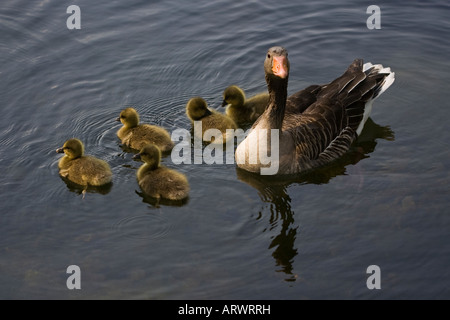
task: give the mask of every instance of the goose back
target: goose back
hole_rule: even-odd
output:
[[[383,86],[390,83],[392,74],[388,68],[370,67],[364,70],[362,59],[355,59],[344,74],[328,84],[319,87],[315,86],[310,87],[307,92],[300,95],[306,102],[298,106],[304,108],[307,102],[315,101],[302,111],[304,112],[285,115],[282,128],[290,134],[296,145],[296,159],[297,167],[293,171],[302,171],[321,166],[342,156],[349,150],[352,143],[361,132],[365,122],[370,114],[372,101],[384,90]]]

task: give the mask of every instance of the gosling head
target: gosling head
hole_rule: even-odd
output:
[[[140,153],[136,154],[133,158],[135,160],[141,160],[143,161],[153,169],[155,169],[159,167],[161,158],[161,152],[159,148],[155,145],[151,144],[148,144],[141,149]]]
[[[279,47],[273,47],[268,50],[264,64],[265,74],[266,74],[266,78],[271,79],[280,79],[287,80],[289,75],[290,64],[288,58],[288,54],[286,49],[278,46]]]
[[[237,86],[233,85],[225,89],[223,93],[223,100],[222,107],[224,107],[230,104],[236,106],[240,106],[244,104],[245,100],[245,94],[243,90]]]
[[[139,122],[139,116],[137,112],[134,108],[127,108],[123,110],[122,110],[119,117],[116,120],[121,122],[124,126],[128,128],[132,128],[138,126]]]
[[[189,118],[193,121],[197,121],[200,120],[206,116],[210,115],[212,114],[210,110],[209,111],[208,106],[206,102],[203,98],[199,97],[194,97],[189,100],[186,106],[186,113]]]
[[[64,143],[63,147],[56,150],[57,153],[63,153],[70,159],[75,159],[80,157],[84,155],[84,146],[82,142],[78,139],[73,138],[68,140]]]

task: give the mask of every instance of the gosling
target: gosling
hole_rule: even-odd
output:
[[[83,198],[88,186],[92,186],[99,187],[111,183],[112,179],[112,173],[109,164],[103,160],[90,156],[84,155],[84,144],[78,139],[73,138],[68,140],[64,143],[63,147],[56,150],[57,153],[64,153],[65,155],[60,160],[58,166],[60,175],[65,178],[77,184],[86,187],[83,191]]]
[[[139,113],[133,108],[127,108],[121,111],[120,116],[116,120],[122,122],[123,127],[118,130],[117,135],[121,140],[122,144],[136,150],[141,150],[146,145],[150,143],[157,145],[162,152],[168,152],[175,146],[169,134],[165,129],[155,125],[143,124],[139,124]]]
[[[238,86],[232,85],[225,89],[223,93],[223,102],[222,107],[226,107],[226,114],[239,125],[253,124],[259,117],[264,112],[269,100],[269,93],[261,93],[247,99],[245,94],[243,90]]]
[[[227,139],[230,139],[234,137],[234,130],[238,128],[235,122],[229,117],[214,110],[208,108],[206,101],[200,97],[194,97],[189,100],[186,106],[186,113],[188,117],[192,122],[197,121],[201,121],[202,126],[201,137],[200,137],[203,141],[217,144],[226,143]],[[206,135],[205,132],[210,129],[217,129],[222,133],[218,137]],[[227,131],[227,129],[233,129],[233,131]]]
[[[134,156],[133,159],[138,160],[143,160],[145,163],[137,170],[137,178],[139,186],[146,195],[155,198],[159,201],[161,198],[169,200],[182,200],[188,197],[190,187],[187,179],[185,175],[174,170],[168,168],[160,164],[161,158],[161,150],[155,145],[149,144],[141,149],[140,153]]]

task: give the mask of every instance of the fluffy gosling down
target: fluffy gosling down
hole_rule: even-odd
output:
[[[203,98],[199,97],[194,97],[189,100],[186,106],[186,113],[188,117],[192,122],[197,121],[201,121],[202,127],[201,135],[201,139],[206,142],[219,143],[226,143],[227,139],[235,136],[233,134],[227,133],[227,129],[236,129],[238,128],[235,122],[229,117],[214,110],[208,108],[207,102]],[[219,130],[222,134],[221,136],[217,137],[212,136],[212,137],[205,136],[205,132],[210,129],[215,129]],[[199,134],[199,131],[194,133]]]
[[[159,147],[162,152],[168,152],[174,147],[174,143],[171,139],[170,134],[165,129],[155,125],[143,124],[139,124],[139,113],[133,108],[127,108],[121,111],[120,116],[116,120],[122,122],[123,127],[118,130],[117,135],[121,140],[122,144],[136,150],[141,150],[146,145],[150,143],[154,144]]]
[[[133,159],[137,160],[141,160],[145,162],[137,171],[137,178],[139,186],[146,195],[157,199],[178,200],[182,200],[188,197],[190,187],[187,179],[185,175],[172,169],[168,168],[160,164],[161,158],[161,150],[155,145],[149,144],[141,149],[140,153],[134,156]]]
[[[226,107],[226,114],[239,125],[250,124],[254,123],[264,112],[269,100],[269,93],[261,93],[247,99],[243,89],[235,85],[233,85],[226,88],[223,93],[223,102],[222,107]]]
[[[64,153],[65,155],[60,160],[58,165],[59,167],[59,172],[61,176],[79,185],[87,187],[92,186],[96,187],[106,185],[112,181],[112,173],[109,164],[103,160],[90,156],[84,155],[84,144],[78,139],[68,139],[63,146],[55,151],[58,153]],[[82,192],[84,194],[86,190]]]

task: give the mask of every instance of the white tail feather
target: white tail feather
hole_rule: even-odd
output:
[[[392,84],[395,80],[395,74],[394,72],[390,72],[390,74],[386,77],[384,82],[377,96],[373,98],[375,99],[388,89]]]
[[[380,64],[374,65],[370,62],[363,64],[363,72],[373,68],[380,74],[389,74],[384,80],[383,84],[382,84],[380,89],[376,96],[375,96],[366,103],[363,118],[360,124],[357,129],[357,134],[360,135],[368,118],[369,118],[372,110],[373,101],[377,98],[389,88],[395,80],[395,73],[391,71],[390,67],[384,67]]]

